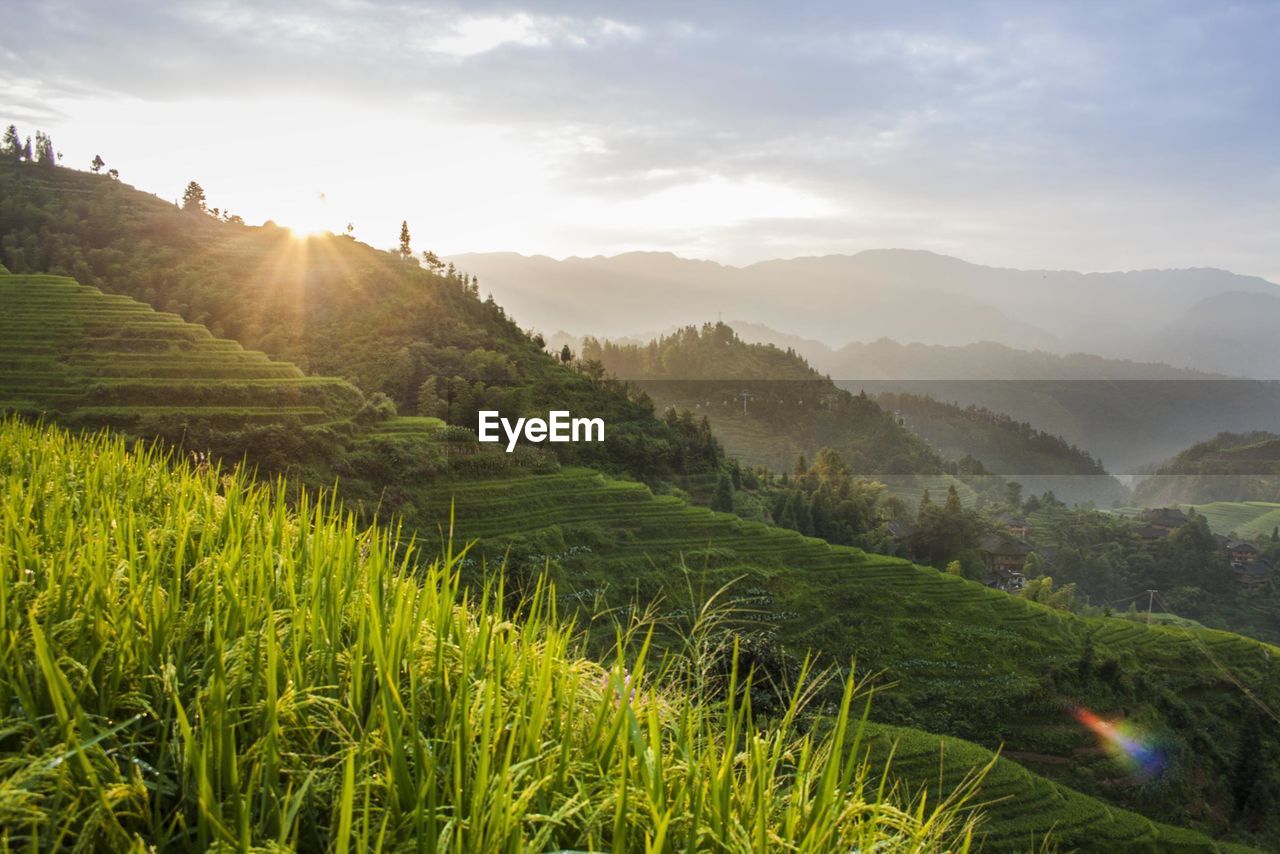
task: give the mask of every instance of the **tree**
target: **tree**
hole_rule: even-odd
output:
[[[98,174],[106,164],[102,157],[96,154],[94,158],[91,162],[91,171]]]
[[[568,344],[566,342],[563,346],[560,352],[560,361],[566,364],[572,361],[573,357],[573,353]]]
[[[36,162],[47,167],[51,168],[56,165],[56,157],[51,139],[49,136],[37,130],[35,152],[35,158]]]
[[[411,240],[410,233],[407,221],[402,221],[399,238],[399,253],[402,260],[407,261],[412,257]]]
[[[21,139],[15,125],[11,124],[5,130],[0,146],[0,154],[9,159],[18,160],[22,157],[22,150]]]
[[[204,213],[207,211],[207,202],[205,192],[200,184],[192,179],[188,184],[184,191],[182,199],[182,207],[185,211]]]
[[[118,169],[113,168],[107,171],[107,176],[113,180],[119,180],[119,173]]]
[[[439,275],[444,267],[444,263],[440,259],[437,254],[430,250],[424,250],[422,253],[424,266],[432,273]]]
[[[960,577],[964,577],[964,571],[962,562],[959,559],[950,561],[946,566],[945,571],[948,575]]]
[[[28,136],[22,149],[21,159],[27,162],[32,162],[34,159],[33,154],[32,141],[30,136]]]
[[[721,472],[713,495],[710,504],[710,509],[720,512],[733,512],[733,492],[729,478],[725,473]]]
[[[349,237],[353,236],[354,228],[354,223],[348,222],[344,231],[345,235]]]
[[[428,376],[420,386],[418,392],[417,411],[420,416],[435,417],[443,417],[447,414],[445,405],[438,392],[437,385],[437,380],[435,376]]]

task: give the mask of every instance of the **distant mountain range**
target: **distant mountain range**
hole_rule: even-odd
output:
[[[547,332],[561,329],[615,338],[725,316],[768,325],[833,347],[882,339],[940,345],[965,345],[986,341],[1057,354],[1090,353],[1112,358],[1167,362],[1176,366],[1258,378],[1280,378],[1280,285],[1263,279],[1210,268],[1100,273],[1015,270],[982,266],[925,251],[874,250],[855,254],[767,261],[740,268],[659,253],[636,252],[610,257],[556,259],[507,253],[463,254],[448,259],[480,279],[522,324]]]

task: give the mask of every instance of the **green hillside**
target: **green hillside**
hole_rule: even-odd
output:
[[[1208,842],[1200,833],[1151,821],[1136,813],[1110,806],[1028,771],[1005,754],[996,760],[982,779],[974,805],[981,815],[976,836],[981,851],[1037,851],[1045,848],[1061,851],[1249,851],[1254,849],[1241,845]],[[911,792],[927,791],[930,798],[944,797],[973,773],[972,769],[985,767],[994,757],[988,750],[959,739],[934,736],[914,729],[872,723],[865,738],[874,762],[891,760],[888,776]]]
[[[1263,537],[1269,537],[1280,523],[1280,503],[1256,501],[1243,501],[1239,502],[1220,501],[1203,504],[1191,504],[1181,505],[1184,509],[1190,508],[1203,515],[1214,532],[1225,535],[1233,533],[1240,537],[1252,540]]]
[[[329,233],[302,238],[273,224],[251,227],[197,210],[185,210],[105,176],[0,159],[0,261],[16,274],[58,274],[111,294],[129,296],[274,358],[291,361],[308,374],[343,377],[369,396],[385,393],[402,415],[438,417],[453,425],[474,428],[477,409],[496,409],[510,416],[545,415],[549,409],[568,409],[576,415],[603,418],[610,428],[603,443],[552,445],[559,458],[655,482],[714,469],[719,452],[697,424],[657,418],[650,402],[623,385],[579,372],[551,357],[495,303],[479,299],[477,283],[454,269],[429,271],[413,260]]]
[[[228,847],[393,848],[426,840],[470,850],[622,847],[658,832],[674,851],[690,840],[738,851],[787,844],[803,851],[855,847],[947,851],[979,820],[977,840],[985,849],[1025,849],[1049,832],[1060,847],[1105,842],[1115,850],[1225,851],[1198,834],[1156,824],[1039,779],[1004,759],[983,780],[974,776],[992,757],[977,746],[874,724],[840,748],[840,718],[807,735],[785,717],[753,726],[748,709],[697,703],[674,667],[611,669],[581,658],[571,634],[531,598],[519,632],[484,598],[462,598],[447,565],[424,566],[385,532],[362,529],[327,502],[301,501],[291,513],[275,492],[214,470],[171,469],[163,457],[102,436],[86,439],[9,421],[0,425],[1,524],[0,707],[7,710],[0,747],[0,807],[11,846],[53,838],[89,849],[157,845],[176,850]],[[892,786],[879,792],[880,770],[887,763]],[[736,753],[735,774],[718,773]]]
[[[454,539],[479,539],[466,567],[475,574],[506,559],[508,579],[530,579],[548,563],[559,586],[562,607],[594,613],[605,604],[625,611],[634,602],[659,601],[659,619],[680,621],[693,607],[672,577],[672,566],[688,567],[693,588],[707,593],[730,581],[761,660],[784,675],[795,657],[816,649],[828,663],[855,660],[893,686],[876,702],[876,719],[1005,748],[1029,768],[1057,782],[1151,817],[1216,832],[1277,834],[1274,811],[1237,813],[1231,780],[1244,752],[1280,755],[1273,728],[1258,746],[1246,743],[1239,723],[1260,712],[1242,692],[1242,684],[1274,708],[1280,705],[1280,686],[1268,678],[1270,662],[1279,650],[1225,632],[1145,625],[1117,618],[1084,618],[1046,608],[945,574],[687,505],[672,497],[655,497],[642,485],[609,480],[590,470],[567,470],[551,475],[435,483],[415,491],[420,521],[457,514]],[[1078,704],[1103,713],[1123,714],[1164,742],[1172,766],[1149,783],[1131,777],[1103,753],[1070,713]],[[439,541],[428,535],[424,547],[434,549]]]
[[[0,804],[4,848],[100,850],[602,850],[960,850],[971,828],[957,801],[914,803],[898,789],[877,790],[879,770],[860,760],[852,681],[825,733],[800,731],[800,701],[773,724],[755,719],[746,701],[695,697],[674,667],[595,663],[582,657],[569,627],[548,617],[545,596],[528,598],[520,630],[507,619],[496,596],[460,594],[450,562],[424,564],[385,531],[361,528],[331,501],[302,498],[291,511],[277,492],[215,469],[172,468],[156,450],[126,451],[123,441],[100,435],[85,440],[7,420],[0,424]]]
[[[924,438],[945,457],[957,459],[969,456],[979,459],[986,470],[1019,482],[1025,494],[1041,494],[1049,490],[1066,503],[1093,502],[1099,506],[1108,506],[1127,497],[1127,491],[1120,482],[1109,476],[1101,461],[1060,437],[1038,429],[1033,425],[981,407],[950,404],[925,395],[904,393],[883,393],[876,396],[877,403],[900,417],[908,428]]]
[[[794,353],[768,345],[746,343],[725,323],[686,327],[643,345],[583,339],[580,357],[625,381],[637,383],[660,407],[688,408],[707,417],[727,452],[749,466],[766,466],[776,471],[788,471],[801,454],[811,459],[824,446],[836,450],[857,472],[873,475],[942,472],[945,461],[868,397],[841,390]]]
[[[1280,435],[1255,430],[1249,433],[1225,432],[1187,448],[1157,468],[1135,488],[1134,500],[1142,506],[1159,506],[1184,503],[1195,504],[1218,502],[1280,502]]]
[[[271,360],[262,352],[248,351],[235,342],[213,337],[206,329],[123,296],[108,295],[64,277],[0,274],[0,410],[53,414],[67,424],[107,424],[124,428],[155,427],[159,421],[172,418],[232,425],[293,419],[306,423],[351,419],[363,402],[363,395],[346,381],[324,377],[307,377],[293,364]]]

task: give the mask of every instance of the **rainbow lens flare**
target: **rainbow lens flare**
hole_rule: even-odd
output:
[[[1077,707],[1073,714],[1079,722],[1095,734],[1109,755],[1132,773],[1145,777],[1154,777],[1165,767],[1166,757],[1154,739],[1144,735],[1138,727],[1126,720],[1109,721],[1082,707]]]

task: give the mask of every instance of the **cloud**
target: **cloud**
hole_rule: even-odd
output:
[[[1124,266],[1165,253],[1169,264],[1196,261],[1271,273],[1280,266],[1267,247],[1280,222],[1273,205],[1280,68],[1270,41],[1280,24],[1280,6],[1267,2],[1122,4],[933,1],[896,4],[722,2],[638,4],[571,0],[421,3],[404,0],[215,0],[197,5],[15,0],[0,61],[7,87],[0,104],[15,120],[48,116],[75,133],[77,116],[110,115],[110,104],[152,105],[156,115],[199,101],[230,122],[259,113],[237,105],[325,102],[333,133],[353,139],[349,146],[411,160],[442,136],[459,143],[440,152],[434,168],[474,176],[473,194],[514,186],[544,198],[542,223],[521,230],[518,217],[488,219],[487,248],[545,237],[565,246],[581,234],[583,254],[657,239],[694,243],[707,253],[740,261],[784,245],[817,253],[881,239],[984,256],[979,260],[1053,266]],[[496,159],[475,171],[458,163],[476,149]],[[679,227],[663,229],[649,214],[665,207]],[[486,200],[495,210],[511,203],[500,196]],[[212,145],[203,158],[227,156]]]

